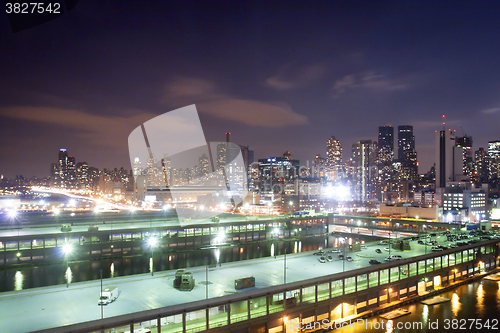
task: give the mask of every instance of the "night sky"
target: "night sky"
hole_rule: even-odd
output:
[[[16,174],[49,176],[50,163],[56,162],[59,148],[66,148],[70,154],[99,168],[130,167],[127,142],[129,133],[146,120],[182,106],[197,104],[207,141],[224,141],[226,131],[233,132],[231,142],[250,146],[257,158],[282,155],[287,149],[304,164],[316,154],[326,155],[326,139],[335,134],[344,148],[344,160],[350,156],[352,143],[362,139],[377,139],[379,125],[414,125],[420,173],[425,173],[434,161],[435,130],[441,129],[441,115],[446,114],[448,127],[472,136],[475,150],[500,137],[500,4],[495,2],[449,1],[447,6],[436,6],[432,2],[286,1],[250,1],[243,5],[238,1],[219,2],[213,1],[81,1],[73,10],[49,23],[12,34],[6,14],[0,14],[0,174],[12,179]]]

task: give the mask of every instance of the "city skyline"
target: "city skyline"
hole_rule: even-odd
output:
[[[64,148],[99,168],[129,167],[126,138],[136,126],[157,115],[185,105],[197,104],[208,141],[223,141],[223,132],[233,132],[234,142],[251,146],[258,158],[280,155],[289,149],[298,160],[312,160],[317,153],[326,156],[325,141],[333,135],[346,147],[361,140],[377,140],[377,126],[413,125],[420,173],[426,172],[435,161],[434,131],[441,130],[441,114],[448,115],[447,127],[474,137],[474,151],[481,147],[487,150],[487,142],[498,140],[500,105],[497,96],[500,69],[496,57],[500,40],[496,23],[498,9],[481,3],[439,5],[424,3],[428,11],[419,11],[398,2],[359,5],[322,2],[313,7],[290,1],[285,6],[256,3],[250,8],[237,4],[216,3],[210,8],[183,7],[165,3],[137,8],[126,5],[80,3],[71,11],[59,18],[40,26],[12,34],[5,15],[0,21],[2,74],[0,81],[0,156],[0,173],[7,177],[48,175],[53,151]],[[350,157],[350,149],[343,149],[343,161]],[[447,13],[446,20],[430,13]]]

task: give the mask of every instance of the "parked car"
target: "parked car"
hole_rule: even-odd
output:
[[[321,250],[312,254],[315,255],[319,255],[323,256],[325,253],[325,252]]]
[[[378,248],[374,251],[377,253],[382,253],[381,249],[378,249]]]
[[[422,240],[418,240],[418,242],[417,243],[421,245],[424,245],[424,242]]]
[[[432,246],[431,249],[431,251],[440,251],[443,249],[439,246]]]
[[[377,260],[373,259],[369,261],[369,264],[373,265],[377,264],[381,264],[381,262]]]
[[[385,261],[390,261],[401,260],[402,258],[401,256],[397,255],[392,255],[388,256],[386,259],[385,257]]]
[[[388,242],[383,240],[379,242],[378,245],[388,245]]]
[[[388,247],[383,249],[386,251],[390,251],[390,248]]]
[[[327,255],[326,258],[326,260],[330,262],[334,260],[333,259],[331,255]]]
[[[344,258],[343,254],[339,254],[338,257],[338,259],[343,260],[344,260]]]
[[[325,263],[326,261],[325,257],[322,256],[318,259],[320,263]]]
[[[347,261],[353,261],[352,257],[348,256],[346,258]]]
[[[328,251],[331,253],[339,253],[342,251],[340,249],[336,248],[333,249]]]

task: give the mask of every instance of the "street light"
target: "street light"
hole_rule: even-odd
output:
[[[360,240],[360,226],[361,222],[359,221],[357,222],[358,230],[358,243]]]
[[[154,260],[154,250],[157,245],[157,238],[153,236],[148,239],[148,245],[150,246],[151,254],[152,252],[151,263],[151,276],[153,276],[154,268],[154,264],[153,266]]]
[[[424,253],[426,254],[427,248],[427,243],[426,230],[426,226],[424,223],[423,227],[424,231],[424,244],[425,248],[424,252],[425,251]]]

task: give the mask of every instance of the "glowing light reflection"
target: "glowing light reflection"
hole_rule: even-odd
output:
[[[459,301],[459,297],[457,293],[454,293],[452,297],[451,304],[452,311],[453,313],[453,317],[456,318],[461,308],[461,304]]]
[[[23,276],[21,272],[22,271],[16,271],[15,276],[14,287],[16,291],[24,289],[23,288]]]
[[[479,284],[478,288],[477,289],[477,303],[476,312],[479,317],[479,318],[484,316],[485,311],[484,304],[484,292],[482,284]]]

